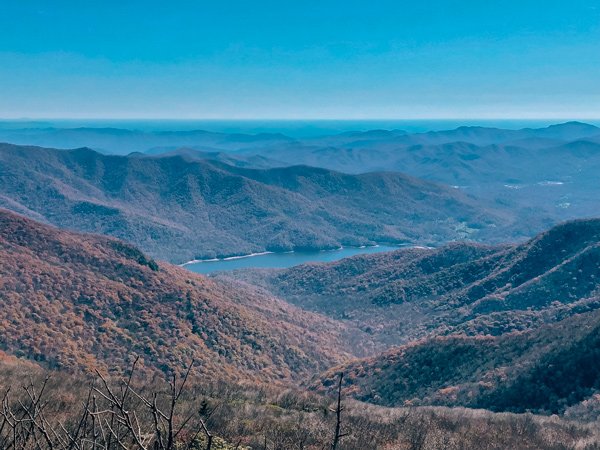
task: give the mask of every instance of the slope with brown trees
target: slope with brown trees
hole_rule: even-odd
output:
[[[157,263],[132,246],[111,238],[62,231],[0,209],[0,349],[10,355],[37,361],[46,367],[79,371],[125,369],[135,354],[141,356],[141,366],[148,371],[165,371],[169,368],[180,368],[196,359],[199,373],[210,378],[241,379],[288,379],[315,373],[348,356],[341,341],[345,327],[314,313],[305,312],[249,287],[243,289],[214,282],[166,263]]]

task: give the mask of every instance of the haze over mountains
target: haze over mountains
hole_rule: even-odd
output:
[[[580,122],[567,122],[542,128],[507,129],[482,126],[461,126],[455,129],[414,133],[396,129],[376,129],[365,131],[350,131],[337,134],[326,134],[319,136],[286,136],[285,132],[235,133],[188,129],[175,131],[91,126],[73,127],[40,126],[33,123],[16,123],[0,126],[0,140],[16,144],[68,149],[83,147],[88,147],[104,153],[125,154],[134,152],[153,153],[170,151],[183,147],[195,147],[199,150],[254,152],[278,152],[289,157],[294,150],[301,159],[313,151],[315,156],[328,147],[342,147],[360,149],[378,144],[387,150],[416,145],[438,145],[456,142],[465,142],[480,146],[496,144],[547,146],[589,138],[593,140],[600,138],[600,127]],[[355,167],[361,171],[370,169]],[[303,152],[296,151],[306,147]],[[371,163],[375,165],[375,157]],[[296,159],[293,164],[300,163]]]
[[[289,142],[294,140],[282,134],[270,133],[254,134],[228,133],[220,133],[201,130],[177,131],[143,131],[115,128],[80,127],[76,128],[12,128],[0,129],[0,140],[16,144],[33,145],[65,149],[88,147],[104,153],[125,155],[133,152],[160,151],[169,151],[188,146],[197,146],[200,150],[213,151],[239,150],[246,149],[256,149],[262,146],[278,144]]]
[[[260,151],[260,155],[279,161],[297,161],[307,164],[352,173],[381,170],[395,170],[417,177],[458,187],[476,196],[516,208],[540,207],[557,221],[580,217],[593,216],[598,207],[596,175],[600,169],[600,128],[579,122],[571,122],[538,129],[507,130],[479,127],[461,127],[454,130],[413,134],[404,134],[394,131],[376,131],[364,133],[353,133],[306,142],[266,148]]]
[[[280,133],[245,134],[202,131],[142,131],[114,128],[0,128],[0,140],[12,143],[67,149],[87,147],[106,153],[126,154],[140,152],[154,155],[179,154],[189,159],[215,160],[239,167],[264,169],[301,164],[354,174],[378,171],[396,171],[415,177],[456,187],[472,195],[511,209],[533,209],[528,220],[540,215],[554,222],[581,217],[592,217],[598,207],[599,194],[595,176],[600,168],[600,127],[579,122],[568,122],[543,128],[506,129],[476,126],[411,134],[401,130],[375,130],[320,136],[290,137]],[[540,231],[551,222],[543,222],[544,226],[535,228],[533,232]]]

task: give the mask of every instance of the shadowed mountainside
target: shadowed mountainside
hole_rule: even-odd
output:
[[[411,343],[370,359],[361,360],[328,370],[314,387],[319,390],[333,389],[339,372],[343,370],[346,392],[361,400],[387,405],[456,405],[500,411],[555,413],[563,413],[569,408],[575,409],[590,401],[597,402],[597,394],[600,389],[600,377],[597,368],[600,363],[600,312],[595,311],[576,315],[560,322],[525,332],[516,332],[498,336],[473,337],[459,336],[439,337]]]

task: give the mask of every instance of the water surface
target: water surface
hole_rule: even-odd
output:
[[[393,246],[380,246],[357,248],[351,247],[328,251],[293,252],[285,253],[268,253],[251,256],[230,258],[217,260],[203,261],[185,264],[185,268],[197,273],[206,274],[218,271],[229,271],[244,268],[286,268],[301,264],[312,262],[329,262],[360,254],[375,253],[396,250],[401,247]]]

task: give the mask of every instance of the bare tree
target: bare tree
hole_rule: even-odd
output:
[[[48,381],[47,377],[38,390],[32,381],[24,387],[25,398],[11,401],[11,389],[5,391],[0,407],[0,448],[22,450],[46,448],[52,450],[117,449],[166,450],[198,448],[200,435],[204,435],[206,444],[205,449],[212,450],[213,436],[207,427],[199,409],[183,416],[177,411],[180,399],[193,367],[192,361],[180,380],[175,373],[169,383],[168,395],[161,402],[156,391],[149,397],[136,389],[131,385],[139,358],[136,358],[126,379],[115,386],[97,370],[99,385],[92,384],[84,401],[81,414],[69,424],[58,422],[51,423],[44,412],[49,403],[43,399]]]
[[[339,443],[340,439],[349,434],[347,433],[341,433],[341,415],[343,408],[341,401],[342,391],[342,384],[344,373],[340,372],[337,393],[337,405],[334,411],[336,414],[336,421],[334,437],[331,444],[331,450],[337,450]]]

